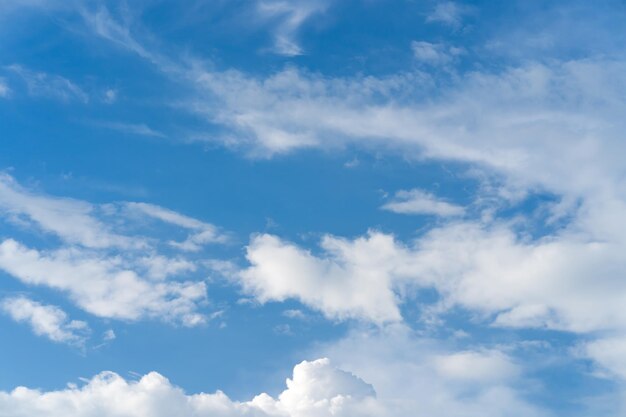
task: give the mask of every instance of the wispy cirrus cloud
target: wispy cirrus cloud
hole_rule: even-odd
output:
[[[168,136],[160,131],[154,129],[145,124],[141,123],[130,123],[107,121],[91,121],[90,124],[99,127],[116,131],[124,134],[133,135],[152,137],[159,138],[165,138]]]
[[[20,78],[25,83],[28,94],[35,97],[51,98],[63,101],[79,101],[85,103],[89,102],[89,95],[80,87],[68,79],[59,75],[51,74],[45,72],[35,71],[25,68],[20,65],[15,64],[5,67],[6,70]]]
[[[44,231],[52,233],[66,242],[92,248],[120,247],[124,248],[141,247],[146,243],[140,239],[135,239],[116,233],[111,230],[96,217],[97,207],[86,202],[70,199],[47,196],[41,193],[37,194],[25,189],[7,174],[3,173],[0,176],[0,211],[7,220],[19,223],[30,223]]]
[[[44,286],[63,292],[80,308],[98,317],[128,320],[151,318],[192,326],[205,322],[206,317],[197,310],[206,303],[206,284],[201,280],[180,279],[198,270],[203,265],[178,254],[163,253],[161,245],[169,240],[137,232],[131,233],[136,217],[131,216],[127,207],[142,207],[140,203],[125,203],[97,205],[82,201],[50,196],[25,189],[6,173],[0,177],[0,218],[25,231],[35,230],[58,237],[61,243],[54,249],[30,247],[12,238],[5,238],[0,244],[0,268],[25,284],[33,287]],[[194,245],[192,249],[198,252],[206,242],[223,242],[224,237],[215,226],[154,205],[149,205],[153,212],[162,213],[161,220],[183,227],[192,225],[195,232],[188,239],[187,246]],[[111,221],[113,215],[118,221]]]
[[[184,251],[197,252],[205,245],[211,243],[224,243],[228,242],[229,238],[227,234],[221,231],[215,226],[181,214],[171,210],[158,206],[146,203],[126,203],[128,209],[140,212],[146,215],[164,222],[178,226],[193,232],[182,242],[176,241],[170,241],[169,244]]]
[[[299,29],[308,19],[317,14],[324,12],[329,5],[329,0],[314,1],[306,0],[287,1],[281,0],[261,0],[257,2],[257,10],[261,18],[275,21],[273,30],[274,42],[273,51],[278,54],[288,56],[297,56],[306,53],[297,41],[297,34]]]
[[[465,211],[463,207],[442,200],[431,194],[418,189],[411,190],[403,190],[396,192],[392,200],[382,206],[382,209],[402,214],[415,214],[434,215],[444,217],[450,217],[463,215]]]

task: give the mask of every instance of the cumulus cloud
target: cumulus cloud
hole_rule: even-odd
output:
[[[441,299],[431,306],[434,311],[443,312],[455,307],[463,307],[494,326],[512,327],[547,328],[581,332],[626,329],[626,316],[622,308],[626,291],[621,278],[626,270],[622,254],[626,247],[619,230],[604,234],[605,240],[583,232],[578,223],[556,235],[538,241],[528,240],[516,233],[514,225],[500,223],[487,225],[473,222],[455,222],[434,229],[407,245],[397,241],[393,236],[377,232],[352,240],[329,236],[324,237],[321,244],[323,252],[316,256],[302,248],[269,235],[256,236],[249,245],[247,255],[250,265],[239,274],[245,289],[261,301],[297,299],[331,318],[358,318],[378,322],[400,320],[400,304],[411,302],[411,292],[402,288],[435,289]]]
[[[394,198],[389,202],[382,206],[383,209],[397,213],[404,214],[420,214],[442,216],[442,217],[459,216],[464,213],[464,208],[460,206],[438,199],[436,196],[418,189],[414,189],[407,191],[403,190],[396,192]]]
[[[352,318],[369,320],[379,323],[401,320],[398,304],[398,298],[392,287],[392,278],[399,249],[392,238],[379,233],[372,232],[369,236],[350,241],[327,236],[322,240],[323,256],[319,257],[293,244],[271,235],[260,235],[253,238],[247,249],[247,256],[250,266],[239,273],[239,279],[245,291],[254,296],[261,302],[278,301],[294,298],[313,308],[319,310],[330,319],[345,319]]]
[[[0,392],[0,408],[6,417],[30,415],[91,417],[95,416],[112,417],[149,415],[154,417],[178,415],[238,417],[243,416],[272,417],[393,417],[409,415],[419,417],[442,415],[453,417],[543,417],[549,414],[528,403],[519,366],[508,354],[492,349],[479,349],[456,351],[444,348],[436,341],[418,338],[405,326],[391,326],[377,330],[352,332],[342,339],[316,349],[333,357],[302,362],[294,367],[292,377],[286,380],[286,388],[276,397],[263,393],[247,401],[234,401],[221,391],[210,394],[187,394],[158,373],[152,372],[135,381],[127,381],[115,373],[104,372],[89,380],[81,387],[71,384],[64,390],[42,391],[19,386],[10,392]]]
[[[19,386],[10,392],[0,392],[0,409],[5,417],[14,417],[30,415],[90,417],[94,416],[109,417],[136,417],[149,415],[155,417],[179,415],[183,416],[230,417],[248,416],[267,417],[291,417],[374,416],[375,394],[372,387],[354,375],[333,367],[327,358],[313,361],[305,361],[295,366],[292,378],[287,380],[287,387],[276,399],[264,393],[244,402],[234,401],[220,391],[213,394],[200,394],[188,395],[157,372],[149,373],[137,381],[128,381],[113,372],[104,372],[94,377],[81,387],[73,386],[64,390],[44,392]]]
[[[42,304],[38,302],[22,296],[6,298],[0,302],[0,308],[14,320],[18,322],[28,324],[36,335],[43,336],[55,342],[65,343],[80,346],[84,345],[90,331],[88,324],[84,321],[70,320],[65,312],[56,306]]]
[[[500,417],[511,417],[546,416],[551,415],[540,407],[533,405],[533,392],[528,389],[528,381],[523,373],[524,366],[514,357],[515,351],[505,352],[494,347],[473,346],[457,349],[436,340],[419,336],[405,325],[396,324],[380,328],[367,330],[354,329],[341,339],[329,342],[315,349],[315,354],[328,356],[343,369],[348,369],[373,385],[376,390],[380,416],[395,416]]]

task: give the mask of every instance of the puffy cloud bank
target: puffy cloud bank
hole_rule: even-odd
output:
[[[41,416],[50,417],[138,417],[142,416],[161,417],[181,416],[212,417],[238,417],[242,416],[275,417],[375,416],[380,407],[376,404],[375,393],[371,386],[350,373],[334,368],[326,358],[309,362],[305,361],[295,366],[292,378],[287,380],[287,387],[276,399],[263,393],[248,401],[242,402],[234,401],[222,392],[189,395],[156,372],[149,373],[137,381],[128,381],[113,372],[104,372],[90,379],[81,387],[70,385],[67,389],[47,392],[21,387],[9,392],[0,392],[0,415],[7,417]]]

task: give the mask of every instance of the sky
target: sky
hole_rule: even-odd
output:
[[[274,0],[19,0],[0,0],[0,417],[50,416],[105,417],[606,417],[626,416],[626,91],[626,5],[619,1],[600,1]]]

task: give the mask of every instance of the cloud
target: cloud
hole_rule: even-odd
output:
[[[65,312],[56,306],[49,305],[45,305],[22,296],[3,299],[0,303],[0,308],[14,320],[17,322],[28,324],[36,335],[43,336],[55,342],[66,343],[72,345],[83,346],[90,332],[89,327],[85,321],[70,320]]]
[[[392,326],[370,331],[353,331],[343,338],[315,349],[333,357],[301,362],[294,367],[292,377],[286,380],[286,388],[275,397],[262,393],[247,401],[234,401],[221,391],[213,393],[187,394],[158,373],[152,372],[135,381],[127,381],[115,373],[104,372],[89,380],[81,387],[71,384],[66,389],[46,392],[18,386],[10,392],[0,392],[0,409],[7,410],[6,417],[31,415],[91,417],[138,416],[149,415],[155,417],[177,415],[236,417],[242,416],[274,417],[381,417],[445,415],[451,417],[543,417],[550,414],[533,405],[525,398],[524,381],[515,360],[503,352],[491,349],[453,350],[442,347],[437,341],[419,338],[405,326]]]
[[[621,149],[624,105],[620,98],[626,89],[623,79],[625,63],[619,56],[604,55],[565,60],[534,61],[530,58],[517,65],[505,61],[494,69],[455,72],[451,78],[441,81],[436,75],[423,72],[407,72],[383,77],[365,76],[331,77],[311,73],[291,67],[266,76],[253,76],[236,70],[220,71],[192,59],[182,64],[150,51],[133,37],[128,26],[98,33],[147,59],[167,75],[182,83],[193,85],[195,94],[180,106],[229,129],[223,137],[225,144],[242,148],[257,156],[270,156],[307,148],[331,149],[351,145],[370,149],[400,151],[410,157],[455,161],[473,165],[502,177],[505,184],[532,189],[539,188],[578,199],[599,192],[593,184],[606,184],[612,188],[621,177],[622,164],[609,149]],[[448,15],[462,7],[450,2],[437,5],[441,16]],[[122,26],[107,14],[101,13],[102,27]]]
[[[91,124],[93,124],[96,126],[121,132],[126,134],[153,137],[164,138],[167,136],[163,133],[154,129],[144,124],[138,124],[115,122],[95,122]],[[115,100],[114,95],[110,102],[109,100],[109,96],[107,96],[106,103],[111,103]]]
[[[624,106],[620,98],[626,86],[622,81],[625,64],[623,60],[606,56],[544,62],[527,59],[518,65],[504,63],[496,69],[457,72],[448,80],[440,81],[436,75],[425,72],[406,72],[383,77],[366,76],[328,77],[291,67],[266,76],[253,76],[236,70],[218,71],[193,58],[181,64],[149,50],[133,37],[128,27],[108,30],[101,34],[152,62],[158,69],[179,82],[193,86],[195,93],[179,106],[229,130],[221,137],[225,144],[243,149],[252,155],[266,157],[307,148],[331,149],[352,146],[403,153],[409,157],[455,161],[476,166],[503,177],[505,183],[519,187],[542,188],[558,194],[573,194],[574,199],[593,190],[592,184],[612,182],[621,175],[621,164],[608,149],[620,148]],[[122,25],[101,13],[102,27],[116,27]]]
[[[467,346],[461,349],[450,346],[449,340],[445,342],[422,336],[400,323],[379,328],[366,330],[354,328],[343,338],[325,343],[313,349],[313,354],[328,356],[335,364],[358,375],[374,387],[380,416],[413,416],[417,417],[436,416],[459,417],[513,417],[546,416],[552,415],[535,403],[533,390],[528,388],[535,383],[523,374],[524,364],[516,357],[520,353],[514,350],[506,352],[499,347]]]
[[[557,234],[535,241],[518,234],[515,223],[500,222],[483,224],[471,221],[452,222],[432,229],[409,245],[397,241],[393,236],[377,232],[351,240],[327,235],[321,242],[322,251],[318,256],[269,234],[253,238],[246,252],[250,266],[239,273],[243,288],[262,302],[296,299],[334,319],[358,318],[378,323],[400,320],[400,303],[411,303],[416,290],[434,289],[440,298],[426,310],[439,314],[461,306],[489,325],[513,328],[548,328],[582,333],[626,329],[626,315],[622,309],[626,289],[622,279],[626,266],[622,254],[626,248],[622,229],[614,225],[600,234],[601,227],[594,222],[622,212],[624,206],[621,202],[615,207],[604,207],[596,214],[590,207],[586,214]]]
[[[610,378],[614,378],[623,382],[626,381],[626,337],[620,335],[615,336],[609,336],[601,337],[596,340],[584,343],[579,346],[578,353],[592,359],[597,367],[598,375]]]
[[[57,236],[60,240],[56,247],[41,249],[27,246],[10,237],[0,241],[0,269],[30,286],[43,286],[63,292],[80,308],[98,317],[128,320],[151,318],[192,326],[206,322],[206,316],[197,310],[206,303],[206,285],[203,280],[180,279],[203,268],[203,263],[163,253],[162,245],[171,246],[171,239],[165,237],[158,227],[149,227],[152,236],[135,231],[146,227],[145,214],[192,232],[182,249],[200,251],[203,244],[223,242],[223,235],[215,226],[161,207],[144,203],[124,203],[97,205],[82,201],[45,195],[26,190],[7,174],[1,174],[0,179],[0,213],[5,220],[24,231],[40,231]],[[138,218],[137,213],[145,215]]]
[[[0,213],[10,220],[18,223],[25,222],[33,223],[42,230],[53,233],[68,243],[79,244],[86,247],[96,248],[119,247],[123,248],[140,247],[145,244],[140,240],[134,239],[114,233],[94,216],[98,209],[94,205],[81,201],[65,198],[54,197],[33,193],[23,188],[8,174],[0,173]]]
[[[108,89],[104,91],[103,97],[103,101],[108,104],[112,104],[116,102],[118,98],[118,91],[115,89]]]
[[[291,243],[283,241],[275,236],[265,234],[254,237],[247,248],[247,258],[251,265],[237,274],[245,291],[263,303],[270,301],[283,301],[290,298],[294,298],[321,312],[330,319],[362,319],[380,323],[400,320],[401,316],[397,305],[398,299],[392,288],[393,262],[398,254],[398,249],[392,238],[373,231],[369,236],[352,241],[326,236],[321,243],[324,253],[323,257],[317,257]]]
[[[11,91],[9,87],[4,79],[0,77],[0,98],[8,98],[10,95]]]
[[[450,354],[436,356],[434,359],[434,364],[438,373],[446,378],[453,380],[487,382],[494,382],[513,379],[519,371],[518,367],[511,362],[510,358],[498,351],[463,351]]]
[[[290,56],[302,55],[304,51],[295,39],[299,28],[313,15],[323,12],[328,6],[328,2],[324,0],[320,1],[300,0],[289,1],[281,0],[262,0],[257,3],[257,10],[261,18],[276,21],[274,29],[274,52],[281,55]]]
[[[4,68],[12,73],[20,77],[26,85],[29,95],[36,97],[41,97],[57,99],[63,101],[71,101],[75,100],[85,103],[89,102],[89,95],[78,86],[68,79],[58,75],[49,74],[44,72],[38,72],[27,69],[19,65],[14,64]]]
[[[115,330],[110,329],[108,330],[106,330],[103,334],[103,341],[107,342],[115,340],[117,336],[116,335],[114,331]]]
[[[422,41],[412,41],[411,46],[415,59],[420,62],[431,65],[446,65],[452,63],[456,57],[463,53],[462,49],[445,45],[441,43],[433,43]]]
[[[443,1],[438,3],[432,11],[427,17],[426,22],[437,22],[454,27],[458,27],[461,25],[463,16],[467,13],[467,7],[451,1]]]
[[[434,195],[417,189],[406,191],[403,190],[396,192],[394,198],[389,202],[382,206],[383,209],[397,213],[404,214],[417,214],[434,215],[444,217],[459,216],[464,214],[464,208],[460,206],[449,203],[436,198]]]
[[[445,312],[455,306],[466,309],[494,326],[547,328],[581,332],[624,329],[626,318],[621,309],[623,288],[620,279],[626,272],[622,254],[626,249],[624,177],[624,105],[626,63],[621,55],[587,50],[573,58],[497,60],[496,65],[454,72],[442,80],[438,72],[405,72],[384,77],[364,76],[331,77],[291,67],[262,77],[235,70],[220,71],[196,61],[190,66],[155,63],[157,68],[178,81],[198,87],[181,107],[225,128],[224,143],[259,157],[269,157],[309,148],[332,149],[354,146],[379,152],[395,152],[416,160],[451,160],[496,181],[500,198],[513,206],[536,193],[549,196],[561,204],[544,204],[531,217],[503,220],[497,209],[478,220],[460,222],[456,218],[405,245],[386,234],[375,239],[390,242],[386,265],[376,265],[378,282],[357,287],[364,279],[353,272],[370,266],[355,253],[370,254],[371,248],[349,253],[324,247],[318,257],[295,245],[268,234],[253,239],[248,249],[249,266],[240,277],[245,290],[263,302],[295,298],[335,319],[358,318],[379,322],[400,320],[397,285],[437,290],[443,301],[432,308]],[[430,19],[455,26],[464,12],[460,5],[440,2]],[[350,240],[332,236],[327,242],[342,242],[346,248],[371,240],[370,236]],[[359,295],[342,306],[336,299],[343,287]],[[323,276],[337,276],[337,285],[324,281]],[[537,236],[530,223],[540,223],[542,232]],[[286,277],[295,277],[293,287]]]
[[[344,417],[374,416],[375,408],[369,409],[375,401],[373,388],[354,375],[333,367],[326,358],[313,361],[304,361],[294,367],[292,378],[287,380],[287,387],[276,399],[264,393],[246,402],[233,401],[220,391],[213,394],[198,394],[188,395],[157,372],[149,373],[137,381],[127,381],[115,373],[104,372],[94,377],[81,387],[72,386],[64,390],[44,392],[19,386],[10,392],[0,392],[0,409],[4,410],[4,417],[14,417],[30,415],[90,417],[145,416],[164,417],[173,415],[207,417],[287,417]]]
[[[136,320],[146,316],[181,322],[185,325],[195,325],[203,322],[203,317],[196,312],[197,303],[204,301],[206,297],[206,285],[202,282],[154,282],[139,276],[137,272],[124,265],[119,257],[103,257],[74,249],[62,249],[54,251],[42,252],[26,247],[10,238],[0,243],[0,268],[26,284],[49,287],[67,293],[76,304],[86,311],[99,317],[132,320]]]
[[[131,210],[139,211],[146,215],[161,221],[175,225],[193,231],[183,242],[169,241],[170,245],[184,251],[196,252],[200,250],[203,245],[210,243],[226,243],[229,239],[227,234],[220,232],[217,227],[211,224],[205,223],[162,207],[146,203],[127,203],[127,207]]]

